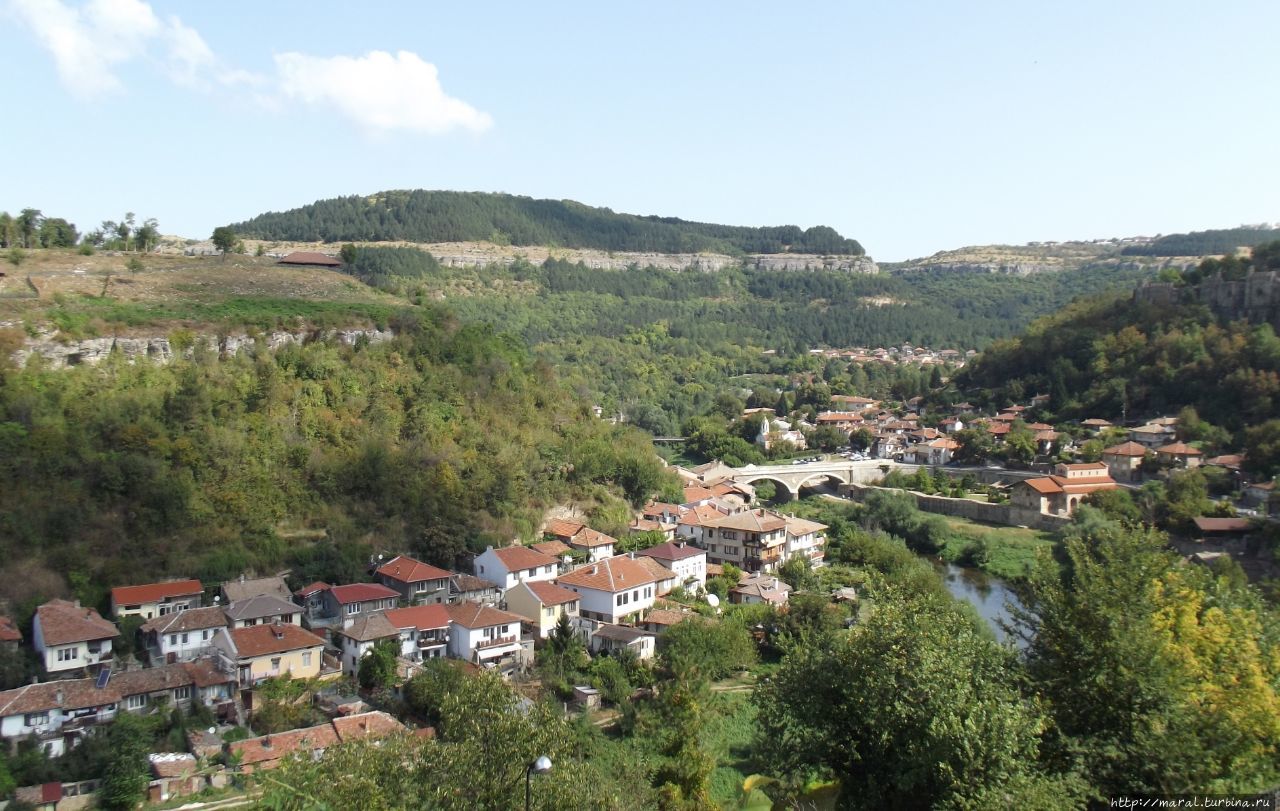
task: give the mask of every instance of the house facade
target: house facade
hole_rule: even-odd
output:
[[[669,541],[637,552],[637,555],[653,559],[676,575],[676,586],[695,592],[699,592],[705,589],[707,574],[706,570],[707,560],[706,551],[690,543]]]
[[[301,623],[302,608],[290,600],[283,599],[274,594],[261,594],[242,599],[227,605],[224,610],[230,628],[240,628],[280,622],[298,625]]]
[[[1127,441],[1104,449],[1101,455],[1101,460],[1106,467],[1110,476],[1118,481],[1132,482],[1141,479],[1141,463],[1150,449],[1136,442]]]
[[[580,597],[577,592],[548,582],[523,582],[506,591],[505,599],[507,610],[524,618],[533,628],[538,639],[545,639],[557,625],[561,616],[578,617],[580,608]]]
[[[407,556],[400,555],[381,566],[376,570],[377,579],[381,584],[398,592],[401,600],[410,605],[421,604],[439,604],[448,602],[450,572],[421,562]]]
[[[462,660],[488,666],[501,666],[514,663],[522,658],[523,650],[521,630],[522,617],[511,613],[477,603],[463,603],[449,606],[450,624],[448,646],[449,655]]]
[[[216,606],[204,608],[196,608],[156,617],[141,626],[140,631],[151,663],[189,661],[207,653],[218,630],[228,624],[223,608]]]
[[[360,663],[364,656],[383,640],[395,640],[398,650],[402,632],[381,612],[362,614],[341,628],[336,628],[333,633],[340,650],[343,673],[354,678],[358,675]]]
[[[796,557],[805,558],[814,569],[825,564],[825,532],[827,525],[789,515],[786,519],[786,544],[784,561]]]
[[[366,583],[356,583],[331,587],[323,592],[324,616],[345,622],[361,615],[383,611],[396,607],[401,596],[399,592],[380,584]]]
[[[101,617],[96,610],[63,600],[55,599],[38,607],[33,622],[33,646],[40,655],[46,672],[51,674],[75,672],[84,669],[94,670],[113,659],[112,640],[120,634],[115,625]]]
[[[118,587],[111,589],[111,608],[113,617],[118,620],[126,616],[140,616],[148,620],[168,614],[202,606],[203,588],[199,580],[178,580],[163,583]]]
[[[275,623],[249,627],[219,630],[214,639],[214,644],[236,667],[237,684],[242,688],[249,687],[267,678],[289,675],[295,678],[313,678],[321,673],[324,640],[296,625],[285,623]]]
[[[581,567],[559,578],[559,585],[581,595],[580,613],[583,618],[609,623],[617,623],[651,608],[657,596],[657,584],[659,580],[645,565],[627,556],[619,556]]]
[[[405,608],[392,609],[385,612],[386,619],[399,631],[401,657],[411,661],[422,661],[428,659],[444,657],[447,653],[451,618],[446,605],[429,604]]]
[[[786,544],[786,522],[784,518],[767,510],[759,509],[739,513],[704,522],[700,545],[706,549],[709,563],[730,563],[745,571],[775,570],[783,561]]]
[[[537,551],[529,547],[517,546],[498,548],[489,547],[476,557],[473,564],[475,575],[497,585],[502,590],[508,589],[523,581],[549,581],[557,578],[559,561],[555,558]]]

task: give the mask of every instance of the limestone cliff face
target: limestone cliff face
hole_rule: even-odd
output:
[[[1225,280],[1220,275],[1205,280],[1194,286],[1182,287],[1169,283],[1149,283],[1135,288],[1133,301],[1164,306],[1183,301],[1199,301],[1223,321],[1244,320],[1256,324],[1268,323],[1280,331],[1280,271],[1252,272],[1243,280]]]
[[[394,334],[388,330],[354,329],[271,331],[254,336],[244,333],[222,335],[198,334],[191,343],[178,350],[168,336],[116,336],[67,340],[55,330],[42,331],[26,339],[23,346],[10,357],[16,365],[23,366],[31,359],[38,356],[48,368],[62,368],[83,364],[94,365],[108,358],[114,352],[129,362],[145,361],[165,364],[177,357],[191,357],[198,347],[225,357],[263,349],[272,352],[289,345],[298,345],[317,340],[327,340],[352,345],[361,340],[378,343],[390,340]]]

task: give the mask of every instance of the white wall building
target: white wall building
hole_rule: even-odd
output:
[[[473,565],[475,575],[495,584],[504,590],[510,588],[523,581],[548,581],[556,578],[559,561],[555,558],[525,546],[513,546],[497,549],[490,547],[475,558]]]

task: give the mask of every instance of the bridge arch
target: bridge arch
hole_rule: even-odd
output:
[[[768,481],[774,483],[777,487],[777,494],[786,493],[791,500],[799,497],[799,488],[795,486],[785,478],[772,474],[765,473],[753,475],[738,475],[733,478],[743,484],[753,485],[762,481]]]
[[[799,482],[796,488],[797,492],[808,486],[812,486],[827,481],[833,480],[840,484],[849,485],[849,477],[844,473],[840,471],[826,471],[809,475]]]

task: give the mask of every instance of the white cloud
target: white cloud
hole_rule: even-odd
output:
[[[376,134],[399,130],[429,134],[441,134],[458,128],[480,133],[492,126],[492,118],[463,101],[447,95],[440,84],[436,67],[412,52],[400,51],[394,55],[385,51],[373,51],[361,57],[338,56],[325,58],[290,52],[275,55],[280,91],[285,97],[320,107],[330,107],[368,132]]]
[[[152,57],[153,48],[163,51],[160,58],[168,75],[179,84],[200,85],[217,72],[217,59],[197,31],[186,26],[174,15],[162,23],[150,5],[142,0],[91,0],[77,8],[58,0],[11,0],[11,7],[53,57],[60,79],[70,91],[85,98],[122,90],[122,85],[115,69],[130,61]]]

